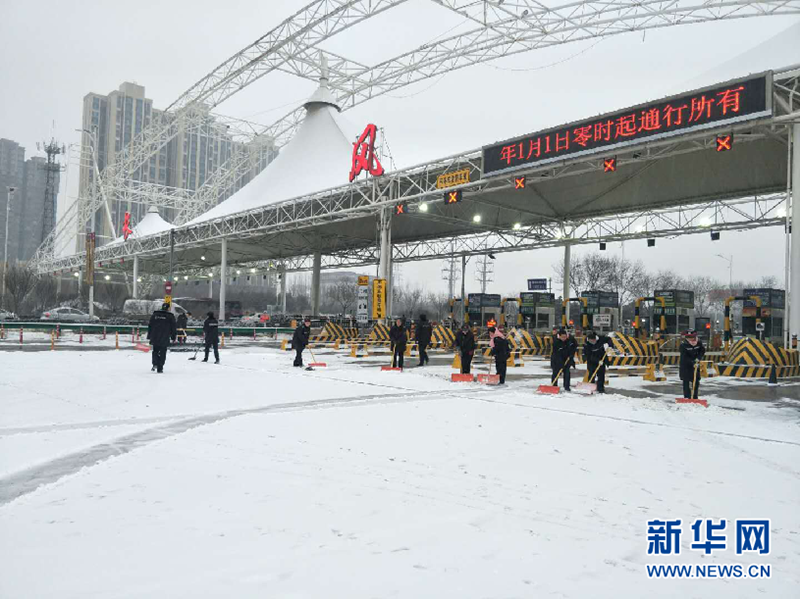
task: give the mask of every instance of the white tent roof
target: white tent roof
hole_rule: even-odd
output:
[[[139,238],[164,232],[176,227],[169,223],[162,218],[159,213],[157,207],[150,206],[147,213],[143,219],[133,227],[132,232],[129,238]],[[122,243],[125,239],[121,236],[108,244],[118,243]]]
[[[355,134],[339,114],[339,109],[323,77],[318,88],[305,105],[307,113],[296,134],[280,153],[262,172],[235,194],[209,211],[187,224],[193,224],[268,205],[335,187],[348,184],[353,143]]]

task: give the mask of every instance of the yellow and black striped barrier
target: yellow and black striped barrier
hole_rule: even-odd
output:
[[[452,348],[455,341],[455,334],[452,330],[437,324],[433,329],[431,339],[431,348]]]
[[[751,338],[742,338],[731,347],[726,361],[717,366],[721,376],[749,378],[769,378],[774,365],[777,378],[795,377],[800,375],[799,354],[797,350],[788,350],[770,343]]]

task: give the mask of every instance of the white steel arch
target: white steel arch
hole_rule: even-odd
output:
[[[405,2],[405,0],[315,0],[257,41],[229,58],[188,90],[169,107],[163,119],[153,123],[136,138],[116,162],[106,167],[102,177],[63,219],[36,252],[33,265],[55,258],[61,237],[71,237],[82,230],[107,197],[160,205],[181,206],[180,219],[183,223],[213,206],[221,190],[230,188],[249,164],[252,148],[239,151],[195,193],[153,186],[144,194],[140,184],[132,182],[132,174],[176,135],[181,128],[191,129],[208,118],[208,110],[272,71],[279,70],[310,79],[318,78],[320,56],[327,61],[329,84],[344,110],[368,100],[441,73],[443,68],[453,70],[540,48],[637,31],[704,22],[775,15],[800,14],[800,0],[602,0],[584,0],[550,8],[532,0],[430,0],[475,22],[478,27],[422,46],[374,66],[364,65],[318,48],[319,44],[355,25]],[[291,138],[303,115],[300,107],[272,125],[256,131],[252,137],[282,145]]]

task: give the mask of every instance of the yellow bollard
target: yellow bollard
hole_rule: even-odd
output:
[[[119,333],[118,330],[115,334],[116,339],[115,340],[115,349],[119,350]]]
[[[452,364],[452,368],[460,370],[461,368],[461,364],[460,353],[457,351],[454,355],[454,359]]]
[[[224,348],[225,346],[225,336],[224,332],[222,332],[221,337],[221,347]]]
[[[53,351],[54,349],[55,336],[55,332],[53,331],[51,331],[51,345],[50,350]]]

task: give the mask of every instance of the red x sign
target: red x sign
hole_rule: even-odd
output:
[[[604,159],[603,164],[604,168],[604,172],[615,172],[617,167],[616,161],[616,157],[611,157],[613,158],[608,158]]]
[[[406,213],[406,204],[404,203],[400,203],[395,206],[395,214],[397,215],[401,215]]]
[[[728,135],[721,135],[716,137],[716,151],[719,152],[728,151],[732,149],[733,141],[733,133]]]
[[[454,204],[460,202],[462,198],[462,194],[461,190],[457,190],[453,191],[445,193],[445,204]]]
[[[514,182],[515,186],[514,189],[517,190],[525,189],[526,185],[526,178],[527,177],[524,176],[520,177],[516,177],[514,178]]]

